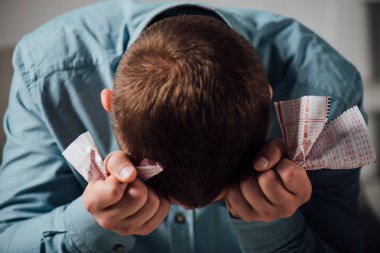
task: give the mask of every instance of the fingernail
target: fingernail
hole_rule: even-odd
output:
[[[269,164],[269,161],[264,157],[260,157],[256,159],[255,158],[254,164],[254,168],[257,169],[266,169]]]
[[[128,179],[132,174],[134,169],[131,167],[125,167],[123,168],[119,171],[120,178],[121,177],[123,179]]]

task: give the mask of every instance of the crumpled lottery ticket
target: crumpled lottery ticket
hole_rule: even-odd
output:
[[[369,135],[369,131],[359,109],[355,106],[349,109],[330,123],[326,125],[329,112],[330,98],[322,96],[305,96],[298,99],[275,102],[275,107],[279,124],[281,128],[284,142],[289,158],[300,166],[304,166],[308,170],[313,170],[325,168],[334,169],[351,169],[361,167],[376,162],[375,152]]]
[[[64,150],[63,155],[83,177],[87,181],[94,181],[98,180],[105,179],[107,175],[106,168],[104,167],[103,160],[99,151],[92,137],[89,132],[86,132],[81,135],[72,143]],[[137,173],[139,178],[146,180],[154,176],[164,169],[156,162],[148,159],[143,159],[138,166],[136,166]]]

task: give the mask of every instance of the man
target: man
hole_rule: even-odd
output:
[[[253,164],[259,175],[246,178],[229,189],[226,195],[232,217],[228,213],[223,200],[199,209],[187,210],[178,205],[172,205],[170,211],[161,225],[155,224],[140,230],[128,230],[124,233],[116,229],[108,216],[102,223],[99,214],[110,205],[93,209],[90,204],[108,197],[93,194],[81,196],[87,183],[64,161],[61,153],[80,133],[90,131],[104,156],[118,149],[107,115],[98,101],[101,90],[111,88],[115,71],[124,52],[147,26],[166,17],[182,14],[211,16],[223,21],[249,41],[259,54],[273,89],[273,101],[292,99],[306,95],[332,96],[330,118],[334,118],[353,105],[362,106],[362,92],[360,76],[354,68],[318,37],[294,20],[267,13],[249,10],[233,10],[186,4],[139,4],[128,1],[115,1],[100,4],[69,13],[43,26],[23,39],[16,48],[13,61],[15,70],[8,109],[4,121],[7,138],[0,174],[0,232],[0,246],[4,252],[104,252],[120,251],[133,252],[359,252],[363,249],[357,207],[359,170],[336,171],[324,170],[306,173],[292,162],[283,158],[282,145],[277,141],[268,141]],[[122,193],[134,179],[133,171],[125,179],[116,174],[129,160],[117,151],[109,156],[107,166],[113,185],[121,188]],[[272,185],[284,187],[294,193],[292,200],[265,198]],[[279,127],[273,120],[268,133],[269,138],[280,137]],[[310,181],[314,190],[309,202],[297,209],[310,195]],[[103,93],[103,105],[107,111],[107,94]],[[99,196],[97,200],[83,201],[89,196]],[[258,208],[259,212],[246,214],[253,207]],[[157,220],[162,221],[167,213],[163,211]],[[105,193],[111,188],[104,188],[97,193]],[[244,189],[251,189],[247,195]],[[144,196],[143,206],[148,198]]]

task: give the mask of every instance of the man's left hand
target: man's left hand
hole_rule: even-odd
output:
[[[232,216],[239,218],[247,222],[258,221],[271,221],[275,219],[288,217],[292,215],[299,207],[310,199],[312,190],[311,183],[304,168],[297,165],[284,157],[285,150],[283,141],[274,139],[266,142],[252,165],[256,171],[250,172],[242,177],[240,181],[228,188],[225,197],[226,204]]]

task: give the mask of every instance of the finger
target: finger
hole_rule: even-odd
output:
[[[121,151],[114,151],[108,155],[104,162],[106,168],[108,172],[119,180],[124,183],[129,183],[135,180],[137,175],[137,173],[135,167],[126,154]]]
[[[84,193],[85,206],[88,211],[92,213],[97,212],[106,208],[107,207],[112,205],[118,202],[123,196],[126,189],[127,185],[121,182],[111,175],[104,180],[100,180],[93,183],[89,184]]]
[[[276,170],[270,170],[263,172],[258,175],[258,182],[261,189],[263,193],[269,200],[273,205],[278,206],[282,206],[287,203],[291,202],[294,198],[293,194],[286,189],[283,184],[280,177],[277,173]]]
[[[249,204],[257,213],[266,212],[272,208],[272,204],[263,193],[258,183],[257,176],[252,173],[245,177],[240,181],[240,188],[243,195],[245,199]]]
[[[133,226],[140,226],[146,222],[147,220],[151,219],[158,209],[160,205],[160,201],[159,197],[155,193],[152,188],[148,187],[148,194],[146,203],[137,211],[133,214],[129,216],[125,219],[125,222]]]
[[[213,200],[212,202],[215,202],[220,200],[224,198],[228,190],[228,188],[224,188]]]
[[[254,169],[260,172],[263,171],[271,169],[273,166],[279,162],[285,153],[285,146],[282,140],[280,139],[272,139],[268,141],[267,141],[256,156],[255,161],[254,159],[253,165]]]
[[[254,209],[245,199],[241,191],[239,182],[238,184],[233,184],[228,190],[226,196],[226,204],[230,212],[233,216],[236,216],[241,218],[246,221],[253,221],[254,216],[256,216],[256,213]]]
[[[287,159],[282,159],[276,167],[277,172],[281,179],[285,188],[290,192],[300,198],[303,203],[310,199],[312,190],[312,186],[305,169],[296,165],[296,164],[291,161]]]
[[[170,203],[168,199],[164,197],[160,197],[160,205],[157,211],[151,219],[150,219],[141,226],[138,233],[140,235],[147,235],[149,234],[159,226],[162,224],[170,209]]]
[[[139,211],[148,201],[148,187],[140,180],[138,179],[133,182],[129,184],[126,190],[122,199],[118,202],[113,205],[108,207],[104,212],[104,216],[112,220],[123,220]]]

